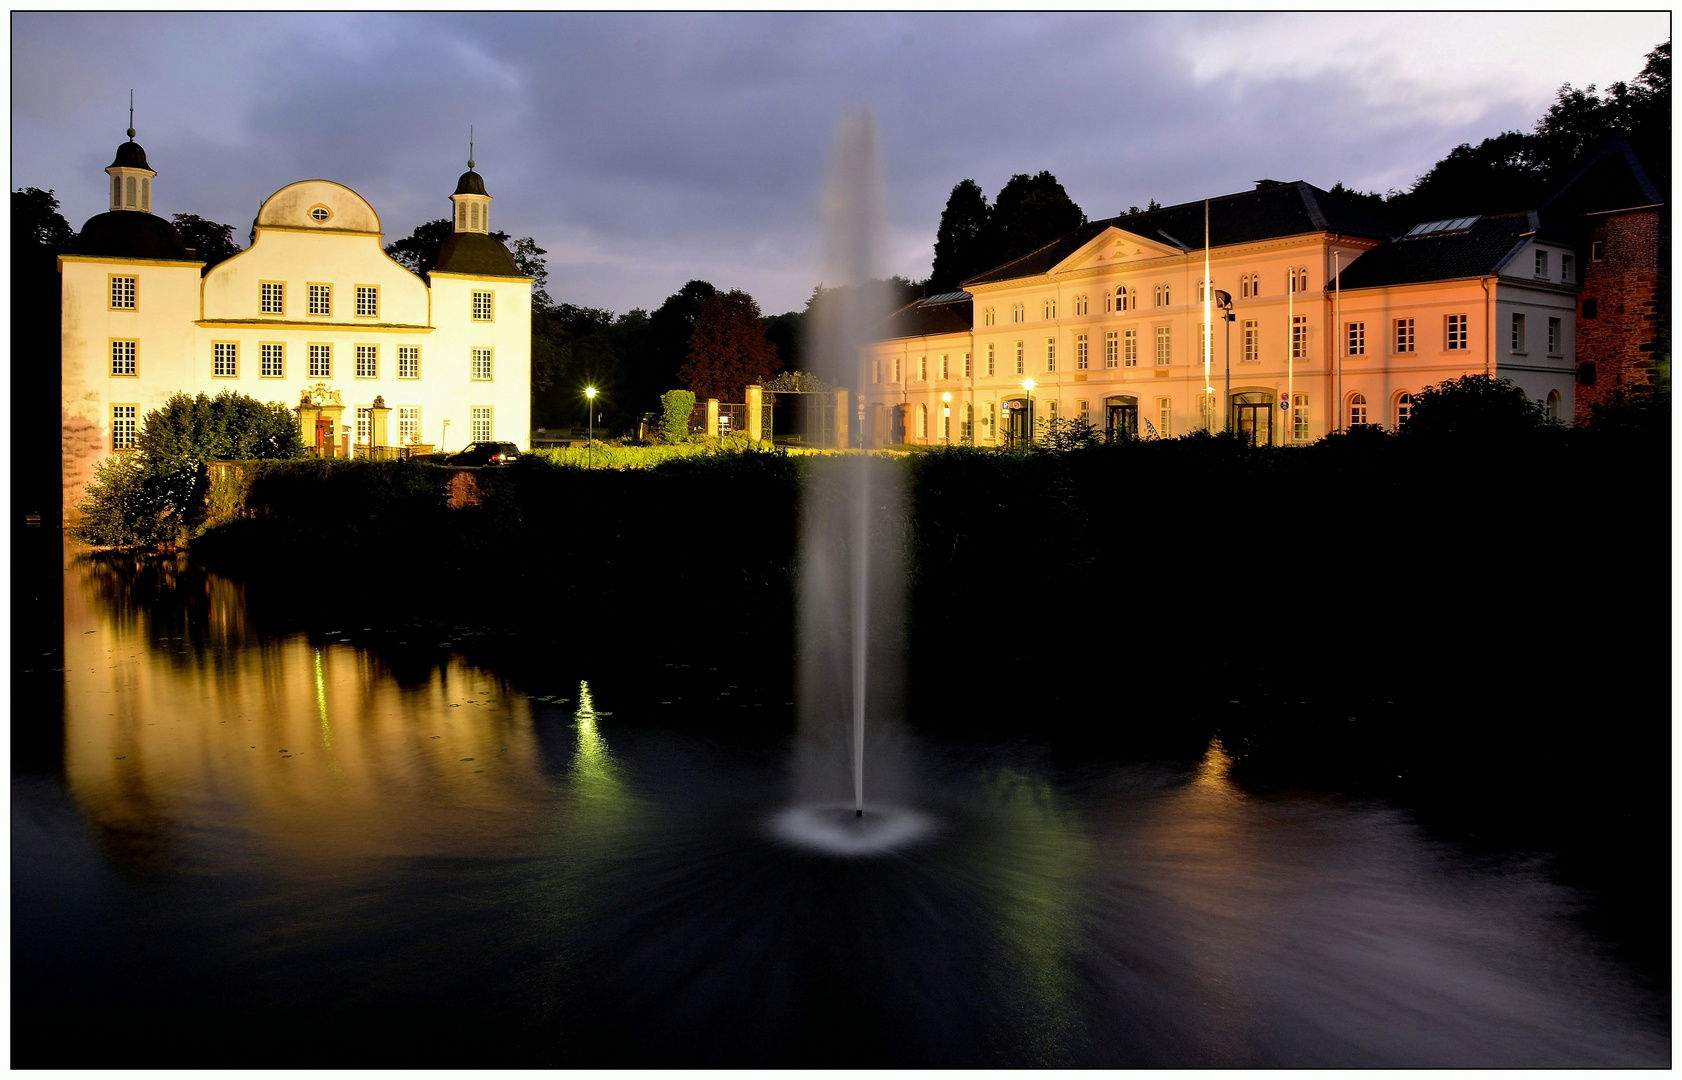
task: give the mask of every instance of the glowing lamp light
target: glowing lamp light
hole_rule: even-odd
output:
[[[1032,379],[1027,379],[1022,384],[1025,390],[1031,393],[1032,389],[1037,385]]]

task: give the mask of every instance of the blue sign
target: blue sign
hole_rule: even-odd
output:
[[[1289,401],[1288,396],[1282,395],[1279,404],[1282,411],[1288,411],[1289,407]]]

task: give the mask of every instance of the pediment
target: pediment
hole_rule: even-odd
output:
[[[1152,238],[1126,231],[1112,226],[1106,229],[1051,269],[1048,273],[1055,275],[1090,269],[1115,267],[1183,254],[1182,250],[1160,237]]]

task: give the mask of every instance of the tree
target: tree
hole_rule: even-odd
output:
[[[453,221],[447,217],[420,223],[410,235],[383,248],[387,255],[423,279],[436,265],[438,253],[443,240],[454,231]]]
[[[1411,439],[1450,439],[1479,442],[1520,438],[1551,426],[1543,405],[1527,400],[1522,390],[1508,379],[1479,374],[1470,374],[1429,387],[1415,395],[1410,417],[1400,428],[1399,435]]]
[[[1003,187],[995,199],[982,240],[983,258],[989,268],[1003,264],[1030,252],[1085,224],[1087,220],[1083,211],[1069,197],[1063,187],[1048,170],[1035,175],[1015,174]]]
[[[172,220],[185,245],[194,252],[196,257],[206,263],[205,272],[217,264],[239,253],[242,249],[234,238],[232,226],[218,223],[192,214],[174,214]]]
[[[932,272],[926,286],[932,295],[957,289],[961,282],[990,268],[991,264],[983,265],[986,257],[982,244],[991,211],[982,189],[973,180],[965,179],[952,188],[937,231]]]
[[[546,261],[542,258],[547,250],[537,246],[533,238],[525,237],[514,242],[511,253],[517,269],[524,275],[534,279],[532,286],[532,304],[534,309],[546,309],[553,306],[553,299],[547,291],[548,275]],[[506,242],[506,233],[492,234]]]
[[[740,290],[710,297],[703,304],[691,337],[688,360],[678,375],[685,385],[700,397],[731,401],[746,388],[770,378],[781,365],[775,349],[765,337],[763,323],[757,304],[749,294]]]
[[[11,201],[12,227],[12,240],[14,251],[22,244],[34,245],[57,255],[68,251],[75,233],[59,212],[60,206],[54,191],[30,187],[13,191]]]

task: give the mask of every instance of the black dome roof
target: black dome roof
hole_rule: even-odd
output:
[[[175,227],[167,221],[151,214],[134,211],[110,211],[89,219],[75,239],[75,253],[84,255],[188,261],[192,258]]]
[[[503,244],[487,235],[479,233],[451,233],[441,242],[435,271],[482,276],[500,276],[523,277],[511,255]]]
[[[482,177],[470,168],[470,169],[461,176],[454,194],[458,195],[467,194],[488,196]]]
[[[124,167],[145,169],[151,172],[143,148],[131,139],[119,145],[115,158],[110,167]]]

